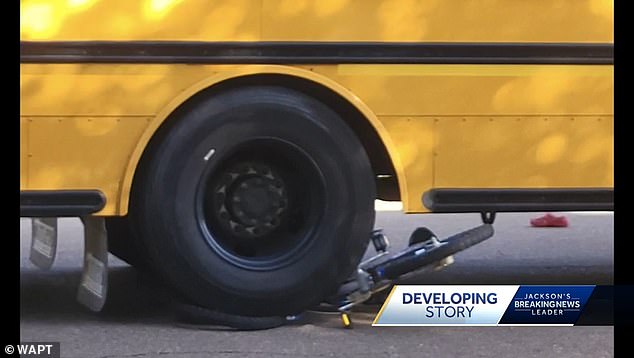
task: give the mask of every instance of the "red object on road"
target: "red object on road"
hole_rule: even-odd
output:
[[[530,221],[531,226],[536,227],[568,227],[568,221],[565,216],[555,216],[547,212],[544,216],[532,219]]]

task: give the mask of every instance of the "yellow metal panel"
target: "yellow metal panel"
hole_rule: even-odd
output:
[[[189,40],[222,41],[290,40],[301,41],[414,41],[551,42],[613,42],[613,0],[450,0],[223,0],[21,0],[21,40]]]
[[[63,117],[38,117],[25,119],[29,121],[28,188],[40,190],[87,189],[99,189],[105,194],[107,200],[106,207],[98,214],[113,215],[119,213],[117,207],[121,181],[130,155],[143,131],[148,126],[148,117],[79,117],[75,118]]]
[[[21,40],[194,40],[217,41],[249,41],[258,40],[260,33],[260,15],[259,8],[261,0],[71,0],[22,0],[20,8]]]
[[[28,144],[29,140],[28,129],[28,120],[21,117],[20,120],[20,189],[22,190],[27,188],[28,168]]]
[[[21,106],[21,114],[31,116],[48,115],[99,116],[108,115],[115,116],[128,115],[149,116],[154,115],[182,91],[226,66],[155,65],[147,65],[59,64],[52,65],[22,64],[21,69],[21,96],[24,100]]]
[[[322,65],[303,67],[343,85],[362,100],[378,115],[410,115],[517,114],[609,114],[613,112],[613,66],[501,65]],[[21,97],[30,99],[21,105],[22,115],[154,115],[181,93],[218,73],[244,72],[243,68],[252,68],[251,73],[257,73],[262,67],[252,66],[184,65],[39,65],[21,65]]]
[[[613,1],[609,0],[393,0],[264,0],[262,14],[262,39],[267,40],[329,41],[438,41],[457,42],[464,41],[489,42],[613,42]]]
[[[540,76],[544,77],[566,75],[587,76],[591,77],[600,76],[613,76],[613,70],[611,66],[582,65],[541,65],[495,64],[435,64],[431,65],[411,64],[342,64],[337,66],[337,74],[345,76],[395,76],[399,77],[408,76],[421,77],[419,76],[464,77],[515,77]]]
[[[521,187],[613,187],[613,116],[564,116],[504,117],[492,116],[490,117],[442,117],[436,123],[435,187],[478,188]]]
[[[479,115],[496,114],[500,115],[515,114],[613,114],[613,66],[551,65],[340,65],[335,67],[315,67],[315,71],[335,79],[358,96],[380,116],[387,115],[409,116],[414,115]]]
[[[416,117],[379,117],[386,129],[389,136],[393,142],[398,153],[402,167],[402,174],[406,179],[406,190],[401,190],[404,211],[409,212],[422,209],[420,204],[421,200],[421,193],[433,186],[433,164],[434,122],[432,118]]]

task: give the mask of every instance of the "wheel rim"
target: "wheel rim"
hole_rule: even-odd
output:
[[[272,270],[295,262],[313,242],[326,206],[323,175],[308,153],[294,145],[281,139],[263,138],[243,143],[234,147],[232,151],[209,166],[203,175],[197,193],[197,219],[209,247],[217,254],[232,264],[251,270]]]

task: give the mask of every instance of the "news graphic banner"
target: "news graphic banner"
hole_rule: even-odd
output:
[[[556,325],[573,326],[579,319],[596,287],[592,285],[558,286],[516,285],[455,285],[451,286],[413,285],[398,285],[393,288],[374,321],[373,326],[491,326],[514,325]]]

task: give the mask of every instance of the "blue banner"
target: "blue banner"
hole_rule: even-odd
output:
[[[574,324],[578,319],[595,287],[594,285],[588,285],[584,286],[520,286],[500,321],[499,324]]]

